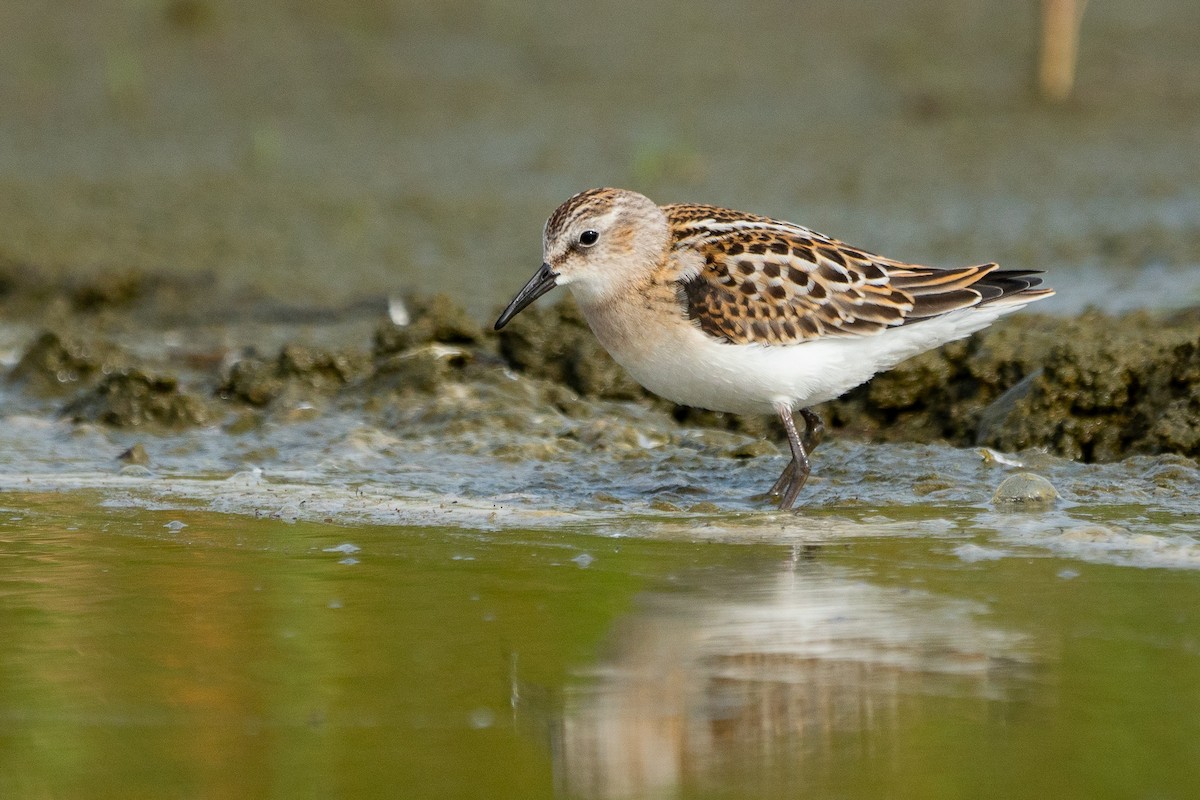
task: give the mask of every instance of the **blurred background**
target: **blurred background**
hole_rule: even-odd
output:
[[[595,3],[371,0],[99,0],[60,2],[6,0],[0,13],[0,271],[54,280],[115,269],[198,278],[218,296],[258,296],[324,308],[405,290],[448,291],[482,319],[512,294],[539,262],[541,225],[551,209],[576,190],[607,183],[637,189],[662,202],[709,202],[782,217],[891,257],[945,266],[996,260],[1011,268],[1046,268],[1060,293],[1051,311],[1189,304],[1200,294],[1200,5],[1192,0],[1090,3],[1083,15],[1074,88],[1038,88],[1041,5],[962,0],[646,3],[620,0]]]

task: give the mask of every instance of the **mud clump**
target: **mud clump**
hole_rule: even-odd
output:
[[[73,400],[64,407],[62,414],[77,422],[95,422],[121,428],[129,428],[150,426],[166,429],[180,429],[208,423],[213,417],[213,410],[207,400],[181,390],[177,379],[171,376],[156,376],[138,369],[131,369],[120,373],[107,376],[93,388]]]
[[[228,370],[216,393],[220,399],[242,402],[257,407],[264,407],[279,401],[293,403],[334,394],[352,382],[366,377],[370,372],[370,361],[365,354],[346,351],[334,351],[293,344],[283,346],[276,358],[268,360],[250,357],[235,362]]]
[[[459,345],[477,345],[484,339],[483,331],[479,324],[469,316],[465,310],[444,294],[436,294],[428,298],[409,296],[393,312],[393,317],[399,317],[399,321],[385,320],[377,329],[374,336],[373,353],[376,359],[382,359],[418,346],[436,343]]]
[[[8,375],[9,380],[22,384],[26,389],[43,396],[59,396],[92,386],[106,375],[114,374],[131,366],[131,359],[117,346],[94,338],[46,330],[30,345]]]
[[[399,420],[428,408],[466,426],[484,420],[528,427],[533,406],[581,420],[595,413],[596,399],[634,401],[672,411],[676,420],[691,426],[740,431],[782,441],[781,427],[773,416],[737,416],[675,406],[642,390],[603,350],[573,302],[528,309],[497,334],[483,328],[446,296],[410,299],[376,327],[370,348],[338,350],[288,343],[273,358],[248,355],[219,372],[216,359],[204,360],[189,381],[205,388],[191,395],[161,368],[96,337],[49,330],[37,336],[8,376],[34,393],[52,397],[82,392],[66,406],[72,417],[124,427],[151,425],[173,428],[210,422],[217,412],[240,411],[245,425],[261,423],[260,409],[320,412],[311,404],[334,396],[369,410],[391,409]],[[1200,310],[1164,317],[1139,312],[1115,317],[1090,312],[1070,319],[1022,313],[967,339],[911,359],[819,409],[831,430],[876,441],[945,442],[960,446],[983,445],[1009,451],[1037,448],[1080,461],[1111,461],[1128,455],[1173,453],[1200,459]],[[530,396],[517,401],[497,400],[517,384]],[[514,382],[504,368],[524,373],[530,380]],[[121,303],[119,285],[109,299]]]
[[[463,369],[473,360],[471,351],[463,348],[433,343],[408,349],[383,358],[377,358],[374,365],[374,371],[369,381],[369,389],[374,392],[385,391],[405,393],[432,393],[445,384],[462,377]]]
[[[532,307],[525,310],[498,333],[500,354],[514,368],[536,377],[562,383],[584,396],[621,400],[643,399],[649,394],[616,364],[595,338],[574,302],[567,300],[549,308]]]
[[[446,295],[438,294],[428,298],[410,296],[392,310],[391,318],[384,320],[376,329],[372,345],[373,373],[368,382],[368,389],[373,392],[402,393],[432,393],[442,385],[462,378],[464,368],[475,362],[477,356],[487,355],[493,342],[463,308]]]
[[[835,425],[877,440],[945,441],[962,446],[980,444],[1012,452],[1034,447],[1083,462],[1116,460],[1135,453],[1200,456],[1200,324],[1192,313],[1163,318],[1142,312],[1115,317],[1090,312],[1070,319],[1030,315],[1006,321],[971,338],[912,359],[826,407]]]
[[[39,334],[9,373],[8,378],[36,395],[56,398],[73,394],[61,409],[61,414],[77,421],[95,422],[122,428],[149,426],[166,429],[178,429],[207,423],[213,418],[213,408],[207,400],[182,390],[177,377],[158,373],[116,345],[93,336],[49,330]]]
[[[986,443],[1010,450],[1041,446],[1066,457],[1086,461],[1112,461],[1133,453],[1173,453],[1200,458],[1200,324],[1186,315],[1174,324],[1143,313],[1126,316],[1119,321],[1082,319],[1063,323],[1061,336],[1045,355],[1043,370],[1031,380],[1027,395],[1017,401],[1005,421]]]

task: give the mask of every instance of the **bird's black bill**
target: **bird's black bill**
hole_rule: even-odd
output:
[[[520,291],[498,318],[494,326],[494,330],[500,330],[517,314],[541,296],[555,287],[557,276],[551,269],[549,264],[543,263],[539,269]]]

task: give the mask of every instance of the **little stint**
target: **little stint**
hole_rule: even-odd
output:
[[[995,263],[951,269],[917,266],[877,256],[792,223],[718,207],[686,204],[659,206],[638,192],[600,187],[574,195],[551,214],[543,231],[543,264],[494,323],[498,331],[525,307],[556,286],[567,285],[594,334],[614,359],[648,390],[679,404],[730,413],[776,413],[787,434],[792,458],[769,492],[785,510],[792,507],[810,473],[810,456],[825,428],[812,406],[835,398],[906,359],[982,329],[1000,317],[1053,294],[1034,271],[999,270]],[[798,411],[806,425],[801,436],[793,418]]]

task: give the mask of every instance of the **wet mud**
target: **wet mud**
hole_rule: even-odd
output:
[[[727,415],[675,406],[645,392],[602,350],[571,301],[530,308],[497,334],[445,295],[413,296],[377,311],[372,336],[333,347],[288,341],[269,354],[227,342],[224,346],[149,350],[116,343],[112,338],[130,337],[114,319],[163,317],[160,294],[134,295],[75,289],[87,304],[61,303],[58,325],[34,335],[7,374],[7,382],[49,414],[113,427],[173,430],[220,423],[233,435],[264,421],[309,421],[334,408],[378,411],[398,426],[416,416],[439,418],[453,430],[521,428],[540,413],[585,420],[596,415],[596,401],[622,401],[655,412],[650,427],[635,406],[607,403],[604,412],[609,430],[593,437],[614,446],[661,434],[661,425],[733,431],[767,439],[756,446],[741,440],[729,446],[751,459],[781,436],[773,418]],[[1067,318],[1026,313],[1000,322],[989,330],[910,360],[820,409],[830,428],[847,437],[878,442],[946,443],[957,446],[985,446],[1008,452],[1036,449],[1081,462],[1109,462],[1135,454],[1173,454],[1200,458],[1200,311],[1165,314],[1142,312],[1113,316],[1092,312]],[[508,386],[514,374],[526,377],[518,398]],[[29,305],[9,289],[9,309]]]

